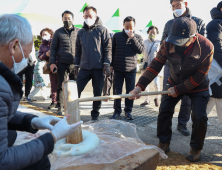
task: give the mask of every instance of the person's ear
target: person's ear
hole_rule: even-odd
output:
[[[220,8],[220,11],[222,11],[222,8]]]
[[[19,41],[20,40],[16,39],[14,40],[10,43],[9,44],[9,50],[12,56],[13,55],[14,57],[15,52],[16,54],[19,48],[20,50]]]
[[[185,6],[187,9],[188,3],[188,2],[185,2]]]

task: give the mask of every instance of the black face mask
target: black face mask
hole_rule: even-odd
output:
[[[72,21],[63,21],[65,27],[69,28],[73,25]]]
[[[183,54],[184,52],[188,47],[185,46],[183,47],[175,45],[175,51],[178,53]]]

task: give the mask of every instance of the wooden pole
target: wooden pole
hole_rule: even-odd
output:
[[[69,114],[70,115],[70,119],[68,120],[68,124],[73,124],[78,122],[82,119],[80,119],[79,105],[78,94],[77,85],[75,81],[71,80],[70,80],[63,83],[63,93],[64,105],[65,115]],[[83,141],[81,125],[74,133],[70,134],[67,138],[67,143],[76,144],[78,144],[82,142]]]
[[[114,99],[127,98],[132,97],[132,94],[124,94],[122,95],[103,96],[95,97],[84,98],[80,98],[79,101],[80,102],[94,101],[107,100]],[[157,95],[162,94],[168,94],[171,92],[167,91],[157,91],[155,92],[147,92],[139,93],[140,96]]]

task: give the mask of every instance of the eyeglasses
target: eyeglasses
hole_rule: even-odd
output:
[[[171,9],[181,9],[182,3],[178,3],[175,5],[170,6]]]

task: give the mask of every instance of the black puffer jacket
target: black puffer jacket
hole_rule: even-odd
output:
[[[189,8],[187,8],[187,12],[185,16],[186,17],[193,19],[196,22],[197,26],[197,32],[202,35],[206,37],[206,27],[204,21],[202,19],[192,16],[191,12]],[[173,13],[174,19],[170,20],[166,23],[162,37],[162,38],[161,42],[169,36],[171,32],[171,28],[174,21],[177,18]]]
[[[8,147],[8,130],[13,130],[26,131],[32,133],[36,133],[38,130],[32,128],[31,124],[31,120],[37,116],[30,114],[26,113],[22,113],[17,110],[21,98],[23,94],[22,87],[22,83],[21,79],[6,66],[0,60],[0,170],[14,170],[23,169],[28,166],[33,164],[40,160],[53,151],[54,147],[54,140],[51,134],[47,133],[43,135],[36,139],[24,144],[18,146]]]
[[[64,26],[55,31],[52,41],[50,51],[50,56],[49,63],[52,64],[56,64],[56,56],[58,56],[58,62],[68,64],[74,64],[75,51],[75,47],[77,34],[80,29],[73,26],[74,28],[71,33],[70,35]]]
[[[207,27],[207,31],[208,33],[207,37],[213,44],[215,49],[214,52],[214,58],[221,67],[222,67],[222,13],[219,9],[215,8],[213,8],[210,13],[213,20],[212,21],[208,23]],[[217,98],[222,98],[222,86],[218,86],[217,83],[213,83],[211,86],[212,92],[212,97]],[[219,80],[222,81],[222,78]]]
[[[136,34],[135,34],[133,38],[129,38],[128,36],[123,29],[123,31],[118,33],[115,33],[113,37],[112,44],[112,64],[113,68],[115,71],[124,72],[136,72],[137,66],[137,54],[141,54],[144,50],[144,46],[142,37],[140,35]]]
[[[79,31],[76,42],[76,50],[75,61],[75,65],[79,65],[80,68],[88,70],[101,69],[103,69],[103,64],[106,63],[110,64],[112,59],[111,55],[111,51],[112,47],[111,46],[111,39],[108,30],[103,25],[102,27],[102,22],[98,16],[97,19],[95,23],[92,27],[89,28],[87,24],[84,21],[84,25],[83,28]]]

